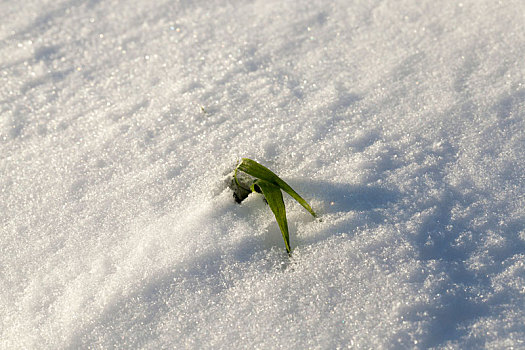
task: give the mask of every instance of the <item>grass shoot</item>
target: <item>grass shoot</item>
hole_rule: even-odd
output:
[[[278,224],[284,240],[287,253],[291,253],[288,227],[285,207],[281,190],[287,193],[304,207],[313,217],[318,217],[308,203],[283,180],[270,170],[262,165],[253,160],[244,157],[235,169],[232,184],[235,188],[234,193],[235,200],[240,203],[251,192],[255,192],[262,193],[274,215]],[[245,177],[240,182],[240,176],[239,171],[251,176],[248,185],[247,189]]]

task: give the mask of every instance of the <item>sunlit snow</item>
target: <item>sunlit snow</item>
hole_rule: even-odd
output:
[[[313,0],[193,1],[31,0],[0,2],[0,349],[115,348],[263,349],[412,348],[525,348],[525,1],[480,0],[450,1],[383,0],[329,1]],[[276,221],[260,195],[252,194],[239,206],[224,181],[241,157],[252,158],[272,169],[304,197],[321,216],[315,220],[290,197],[285,197],[293,252],[289,259]]]

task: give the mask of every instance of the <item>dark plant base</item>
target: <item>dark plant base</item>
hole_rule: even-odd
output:
[[[229,187],[233,192],[233,196],[236,202],[240,203],[245,200],[252,191],[250,187],[256,179],[246,174],[237,174],[238,184],[235,180],[233,175],[229,176],[227,182]],[[263,193],[258,185],[254,185],[254,191],[258,193]]]
[[[233,192],[233,196],[236,202],[239,203],[246,199],[251,192],[250,187],[250,182],[254,180],[248,178],[244,176],[238,176],[239,184],[238,184],[232,175],[228,182],[228,186]]]

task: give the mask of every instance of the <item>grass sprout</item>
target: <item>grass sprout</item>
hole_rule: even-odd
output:
[[[234,195],[236,201],[240,203],[250,192],[255,192],[262,193],[274,215],[278,224],[284,240],[287,253],[290,254],[291,250],[289,238],[289,233],[284,202],[281,190],[287,193],[298,202],[315,218],[316,214],[308,203],[283,180],[270,170],[262,165],[253,160],[244,157],[235,169],[232,183],[236,188]],[[250,176],[249,180],[240,176],[239,171],[244,173]],[[249,191],[247,187],[248,180]]]

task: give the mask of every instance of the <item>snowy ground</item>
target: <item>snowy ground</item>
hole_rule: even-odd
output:
[[[418,1],[414,0],[298,1],[145,1],[26,0],[0,1],[0,348],[122,348],[313,348],[525,348],[525,1]],[[288,259],[277,224],[261,197],[253,195],[237,206],[222,180],[242,156],[256,159],[283,177],[322,215],[317,221],[287,196],[293,256]]]

